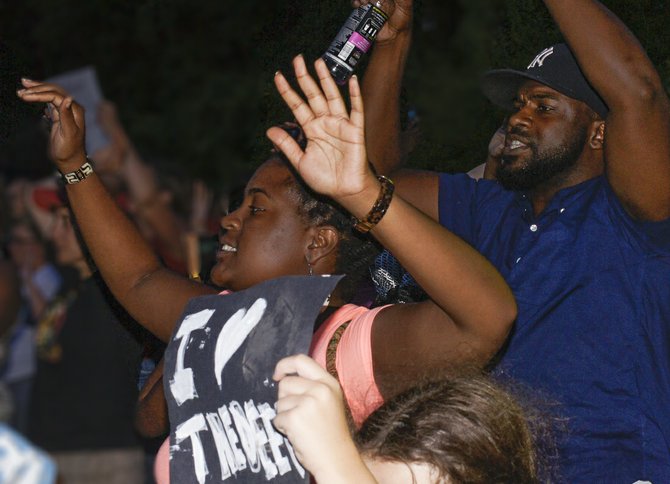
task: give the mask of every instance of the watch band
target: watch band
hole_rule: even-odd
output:
[[[91,163],[87,160],[80,168],[72,172],[62,174],[63,181],[67,184],[75,184],[89,177],[94,171]]]

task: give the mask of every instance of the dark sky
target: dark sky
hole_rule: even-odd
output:
[[[45,171],[44,148],[34,137],[36,110],[20,105],[14,94],[20,74],[40,78],[85,65],[96,66],[105,95],[117,104],[123,123],[145,156],[217,184],[235,172],[258,163],[269,148],[263,133],[267,127],[290,117],[271,84],[275,70],[290,71],[290,59],[299,52],[311,60],[322,54],[350,11],[348,0],[227,1],[141,0],[132,2],[125,0],[0,0],[0,167],[5,175]],[[455,171],[466,169],[483,159],[489,137],[502,117],[481,97],[476,79],[488,66],[524,66],[539,49],[561,39],[540,0],[418,0],[414,42],[406,76],[404,108],[415,110],[421,119],[421,139],[409,162],[416,166]],[[667,33],[670,17],[667,0],[613,0],[605,2],[638,34],[666,80],[670,69],[670,39]]]

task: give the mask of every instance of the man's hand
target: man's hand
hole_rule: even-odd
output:
[[[500,165],[505,144],[506,130],[507,119],[506,118],[502,125],[496,130],[491,139],[488,146],[488,155],[486,160],[483,178],[486,179],[491,180],[495,179],[497,170]]]
[[[376,43],[382,43],[394,40],[398,33],[404,31],[411,30],[413,13],[412,8],[413,0],[386,0],[381,8],[390,16],[385,25],[379,33],[376,39]],[[352,5],[356,8],[371,3],[376,3],[376,0],[353,0]]]

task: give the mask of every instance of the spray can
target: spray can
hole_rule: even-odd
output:
[[[355,67],[361,59],[370,49],[377,35],[389,17],[382,8],[383,0],[379,0],[374,4],[367,4],[356,9],[350,14],[345,23],[322,57],[336,82],[341,85],[345,84],[354,72]]]

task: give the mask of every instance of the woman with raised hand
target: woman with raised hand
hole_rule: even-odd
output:
[[[489,262],[463,241],[392,193],[392,182],[374,175],[366,158],[362,99],[356,77],[349,82],[352,110],[348,110],[323,61],[315,63],[321,86],[309,75],[301,55],[293,61],[298,81],[309,102],[303,101],[280,73],[274,77],[278,89],[304,130],[307,140],[304,148],[282,128],[270,128],[267,135],[285,155],[274,154],[257,169],[247,186],[242,206],[221,219],[222,235],[211,277],[214,284],[235,291],[278,276],[341,273],[348,275],[330,298],[329,308],[320,315],[311,353],[325,368],[328,344],[337,332],[339,344],[330,366],[341,383],[355,422],[360,423],[383,399],[408,387],[418,378],[437,373],[463,362],[484,365],[502,345],[516,315],[516,305],[507,284]],[[113,293],[130,314],[160,338],[167,341],[189,298],[217,293],[217,289],[191,281],[162,267],[144,240],[111,199],[88,162],[84,148],[84,116],[82,108],[58,86],[25,80],[18,94],[24,101],[47,103],[51,119],[51,156],[65,179],[70,204],[94,260]],[[432,299],[420,303],[388,306],[372,310],[348,304],[352,291],[346,282],[365,269],[363,255],[372,244],[362,232],[368,232],[396,255]]]

